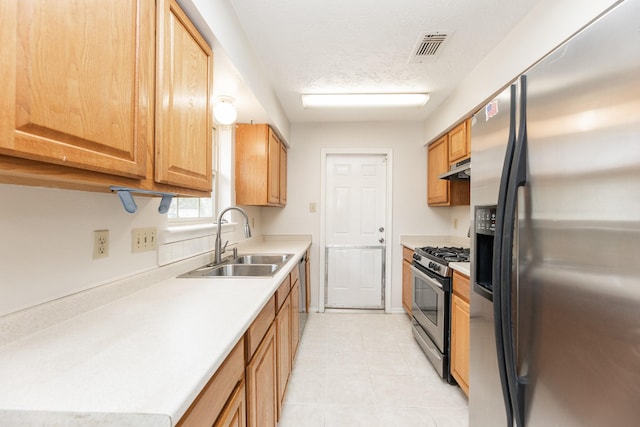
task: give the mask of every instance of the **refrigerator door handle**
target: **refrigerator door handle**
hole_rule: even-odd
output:
[[[514,420],[518,427],[524,427],[524,388],[526,379],[518,376],[515,346],[513,310],[512,285],[513,257],[516,213],[519,187],[525,186],[527,182],[527,131],[526,109],[527,97],[527,77],[523,75],[520,79],[520,120],[518,133],[505,201],[504,218],[502,229],[501,250],[499,254],[500,275],[500,314],[502,333],[503,352],[505,360],[506,371]]]
[[[514,157],[516,141],[516,84],[510,86],[510,124],[502,175],[500,181],[496,213],[496,225],[493,251],[494,255],[492,269],[493,285],[493,299],[494,321],[498,365],[507,419],[507,426],[511,427],[513,420],[513,409],[507,373],[507,368],[504,351],[501,295],[503,278],[501,274],[501,257],[503,246],[503,234],[504,217],[510,174]]]

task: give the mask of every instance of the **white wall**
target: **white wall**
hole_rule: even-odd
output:
[[[0,316],[137,274],[159,268],[157,251],[131,253],[131,229],[142,227],[157,227],[161,238],[162,231],[167,227],[167,216],[157,213],[159,198],[134,196],[138,207],[136,214],[128,214],[115,194],[63,190],[0,184],[0,198],[2,205],[0,212]],[[93,230],[109,229],[110,240],[109,257],[93,260]],[[257,237],[262,233],[260,208],[251,207],[246,210],[255,226],[252,230]],[[242,226],[224,233],[224,240],[229,240],[231,244],[244,239]],[[230,212],[225,218],[235,221],[241,221],[241,217],[235,212]],[[209,229],[208,234],[215,232]]]
[[[288,153],[288,199],[286,208],[264,208],[262,214],[264,234],[311,233],[313,241],[311,252],[311,307],[317,308],[320,269],[319,263],[320,220],[321,150],[335,148],[388,148],[393,150],[393,235],[388,247],[392,250],[392,288],[391,303],[392,309],[401,310],[401,250],[399,234],[449,234],[451,227],[451,210],[447,208],[429,208],[426,203],[426,150],[423,145],[423,128],[421,122],[387,122],[383,123],[348,123],[296,124],[292,126],[291,138],[294,143]],[[309,213],[309,203],[317,203],[317,213]]]
[[[156,252],[131,253],[131,228],[152,227],[165,228],[166,216],[157,213],[159,198],[136,197],[138,211],[135,215],[127,213],[115,194],[97,193],[28,187],[0,184],[0,196],[2,207],[0,215],[0,315],[5,314],[93,287],[103,283],[157,267]],[[110,246],[108,258],[93,260],[93,230],[108,229],[110,233]]]

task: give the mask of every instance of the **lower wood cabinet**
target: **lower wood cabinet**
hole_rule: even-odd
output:
[[[299,332],[300,324],[300,281],[296,280],[292,288],[290,296],[291,302],[291,354],[292,362],[291,366],[293,367],[293,360],[296,354],[300,338]]]
[[[240,404],[234,401],[241,386],[242,399],[244,402],[244,388],[245,360],[244,356],[245,346],[244,339],[241,339],[228,356],[178,423],[177,427],[191,427],[212,426],[217,419],[221,422],[225,419],[233,418],[232,414],[228,413],[229,407]],[[219,424],[214,425],[241,425],[239,424]]]
[[[410,317],[412,314],[413,293],[412,290],[412,272],[411,268],[413,257],[413,250],[403,247],[402,280],[402,303],[403,307]]]
[[[291,273],[285,278],[250,326],[224,362],[179,422],[178,427],[198,427],[203,426],[226,427],[276,427],[279,419],[299,340],[300,283],[297,264]]]
[[[280,419],[282,406],[292,364],[292,350],[291,335],[292,331],[291,322],[291,294],[289,294],[279,311],[276,317],[277,362],[278,390],[278,401],[277,406],[278,416],[278,420]]]
[[[277,350],[275,324],[272,324],[267,331],[261,343],[246,368],[246,380],[247,388],[246,392],[247,404],[247,425],[250,427],[275,427],[277,424],[277,403],[278,399],[277,384]]]
[[[246,427],[246,393],[244,380],[236,388],[227,405],[214,425],[214,427]]]
[[[455,271],[453,278],[453,292],[451,304],[451,357],[450,368],[453,376],[467,396],[469,395],[469,366],[470,336],[470,314],[469,295],[470,289],[469,278]]]

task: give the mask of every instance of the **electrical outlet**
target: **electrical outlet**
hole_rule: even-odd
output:
[[[453,229],[456,230],[457,230],[458,226],[458,220],[457,218],[453,218]]]
[[[132,252],[140,252],[149,251],[157,249],[157,227],[149,227],[147,228],[138,228],[132,230]]]
[[[108,257],[109,251],[109,230],[95,230],[94,233],[93,258],[93,259],[97,259],[104,258]]]

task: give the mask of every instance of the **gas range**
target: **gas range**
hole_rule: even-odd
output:
[[[469,262],[470,258],[470,249],[468,248],[446,246],[442,247],[424,246],[426,247],[415,248],[413,258],[414,264],[443,277],[451,277],[453,273],[451,268],[447,266],[451,262]]]

